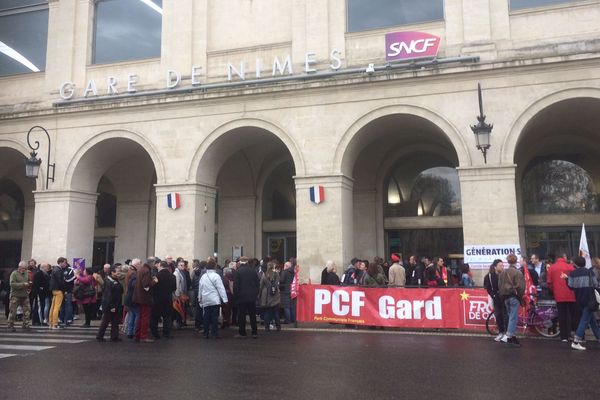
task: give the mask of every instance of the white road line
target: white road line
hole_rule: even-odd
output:
[[[0,337],[0,342],[18,342],[41,343],[55,343],[74,344],[86,342],[86,340],[63,339],[53,338],[4,338]]]
[[[5,358],[16,356],[16,354],[12,354],[0,353],[0,359]]]
[[[0,334],[0,338],[23,337],[30,338],[54,338],[59,339],[57,338],[80,339],[93,339],[97,336],[95,332],[88,335],[51,334],[52,333],[28,333],[24,334],[14,333],[4,333]],[[108,335],[111,332],[107,332]]]
[[[0,344],[0,350],[12,350],[33,351],[38,351],[50,349],[55,348],[55,346],[44,346],[22,345],[4,345]]]

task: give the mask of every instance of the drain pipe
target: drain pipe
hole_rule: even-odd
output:
[[[294,76],[284,76],[250,80],[209,84],[194,86],[190,87],[149,91],[124,94],[116,96],[112,95],[107,95],[95,97],[72,100],[62,100],[52,104],[56,107],[61,107],[75,104],[79,104],[95,102],[112,99],[119,99],[168,94],[185,94],[199,92],[206,92],[214,89],[246,87],[255,85],[299,81],[310,81],[346,75],[357,74],[365,74],[372,75],[376,72],[398,70],[407,70],[453,63],[476,63],[480,60],[479,56],[460,56],[440,59],[433,59],[421,61],[412,60],[412,61],[400,63],[388,63],[384,65],[356,68]]]

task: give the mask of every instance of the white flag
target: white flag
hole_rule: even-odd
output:
[[[585,226],[586,225],[582,224],[582,229],[580,242],[579,247],[579,255],[585,258],[586,262],[586,268],[591,268],[592,266],[590,254],[585,230]]]

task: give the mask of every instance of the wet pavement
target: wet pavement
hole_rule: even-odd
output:
[[[191,329],[177,330],[175,339],[143,344],[126,339],[120,343],[99,343],[94,340],[95,329],[69,328],[55,333],[42,330],[9,334],[3,326],[0,335],[0,354],[13,354],[0,359],[0,399],[236,399],[552,399],[571,398],[580,400],[596,398],[600,344],[588,342],[588,351],[578,352],[556,340],[522,339],[522,348],[506,348],[486,336],[451,336],[435,334],[377,331],[322,331],[285,329],[281,332],[260,332],[258,339],[235,339],[233,330],[225,331],[221,340],[206,340]],[[40,349],[28,350],[17,346]]]

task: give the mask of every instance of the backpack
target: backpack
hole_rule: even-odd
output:
[[[268,289],[268,293],[270,296],[274,296],[277,294],[278,290],[278,282],[274,279],[274,275],[273,278],[270,280]]]

